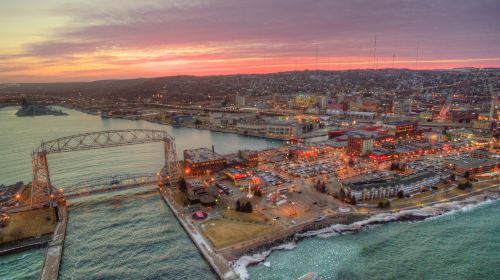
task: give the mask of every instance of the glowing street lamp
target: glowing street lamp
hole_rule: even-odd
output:
[[[247,198],[252,198],[253,196],[252,189],[252,185],[250,181],[249,182],[248,187],[248,191]]]
[[[293,215],[296,215],[297,213],[295,206],[295,202],[291,202],[293,211]]]

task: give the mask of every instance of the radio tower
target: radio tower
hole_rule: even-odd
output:
[[[316,70],[318,70],[318,47],[316,44],[315,55],[315,62]]]
[[[490,81],[489,85],[489,89],[491,96],[491,104],[489,116],[489,120],[493,122],[495,110],[496,94],[496,93],[493,88],[493,84],[491,80]]]
[[[377,35],[375,35],[374,38],[374,51],[373,56],[374,68],[377,69],[376,56],[377,40]]]
[[[418,65],[419,53],[419,42],[417,42],[416,55],[416,61],[415,68],[418,69]]]

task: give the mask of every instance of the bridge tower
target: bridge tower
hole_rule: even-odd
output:
[[[32,155],[32,164],[33,174],[31,200],[31,207],[42,206],[50,204],[50,199],[52,196],[52,188],[49,171],[47,157],[47,153],[43,151],[38,152],[34,152]]]
[[[32,163],[33,173],[31,203],[31,207],[38,207],[50,204],[52,200],[57,199],[60,194],[51,184],[50,176],[47,157],[48,154],[87,150],[131,145],[158,142],[164,142],[164,147],[165,163],[158,175],[161,175],[160,179],[168,185],[172,186],[176,184],[182,175],[176,153],[175,143],[175,139],[164,131],[160,130],[136,129],[129,129],[127,130],[114,130],[93,132],[73,135],[56,139],[42,143],[32,154]]]
[[[165,139],[164,142],[165,164],[160,173],[161,179],[166,181],[169,186],[174,186],[179,180],[182,175],[180,165],[177,159],[176,149],[174,141],[170,141],[169,139]]]

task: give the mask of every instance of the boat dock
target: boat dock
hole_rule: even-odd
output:
[[[220,280],[236,280],[240,279],[238,275],[233,271],[228,262],[223,256],[214,252],[209,243],[205,239],[189,221],[189,220],[184,218],[184,214],[178,211],[173,202],[173,200],[170,195],[168,189],[160,191],[161,196],[191,239],[200,252],[207,262],[211,267]]]
[[[64,242],[65,238],[68,219],[68,207],[65,202],[63,205],[59,205],[58,209],[59,219],[53,234],[52,241],[49,242],[42,269],[40,276],[40,280],[57,280],[59,275],[59,270],[62,258]]]

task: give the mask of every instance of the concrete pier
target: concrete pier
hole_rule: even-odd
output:
[[[183,213],[179,212],[173,204],[173,199],[172,199],[168,190],[159,191],[163,199],[169,207],[176,217],[179,222],[192,240],[196,247],[198,248],[202,255],[212,268],[217,275],[221,280],[236,280],[240,279],[237,274],[233,271],[228,262],[223,256],[214,252],[210,245],[207,241],[189,221],[189,220],[185,218]]]
[[[59,216],[59,221],[56,226],[53,236],[52,241],[48,245],[48,249],[46,253],[45,258],[40,277],[40,280],[57,280],[59,275],[59,270],[63,253],[63,247],[65,238],[68,219],[68,208],[66,204],[58,206]]]

